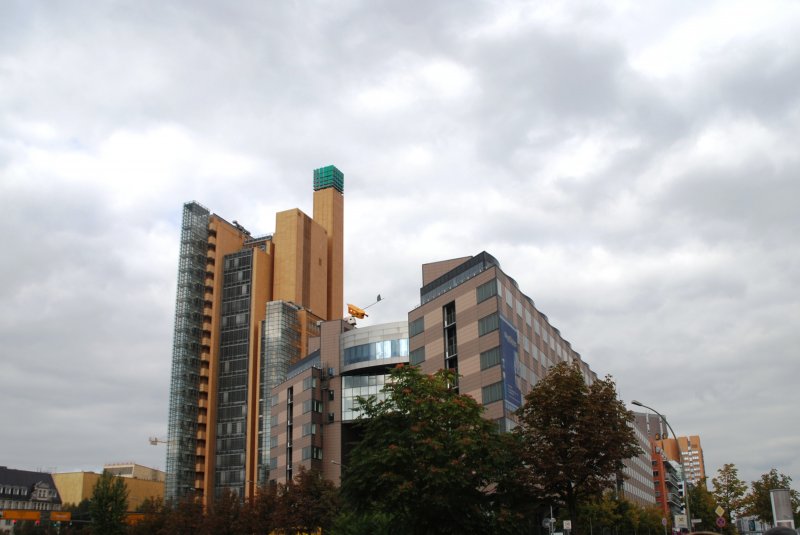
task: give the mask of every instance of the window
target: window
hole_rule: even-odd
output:
[[[409,323],[409,337],[416,336],[424,331],[424,316]]]
[[[498,286],[495,278],[481,285],[476,288],[476,292],[477,304],[493,296],[497,295]]]
[[[425,348],[424,346],[412,351],[411,350],[409,357],[409,361],[411,365],[418,365],[425,361]]]
[[[499,321],[497,313],[493,313],[480,319],[478,324],[479,336],[482,336],[499,328]]]
[[[312,400],[307,400],[303,402],[303,412],[304,414],[312,411],[320,413],[322,412],[322,403],[320,400],[310,399]]]
[[[317,382],[316,377],[310,376],[312,377],[308,377],[303,380],[303,389],[304,391],[312,388],[316,388],[317,384]]]
[[[494,366],[500,364],[501,360],[501,355],[500,348],[499,346],[483,352],[480,355],[480,359],[481,371],[486,369]]]
[[[302,449],[302,460],[314,459],[321,460],[322,458],[322,449],[318,447],[313,446],[309,446]]]
[[[278,444],[278,439],[277,435],[272,435],[270,438],[270,449],[272,448],[276,448]]]
[[[503,397],[502,380],[491,385],[482,388],[482,400],[483,404],[487,404],[501,400]]]
[[[302,425],[302,436],[315,435],[317,430],[317,427],[315,423],[307,423]]]

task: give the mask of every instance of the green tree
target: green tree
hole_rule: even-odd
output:
[[[93,487],[89,508],[92,521],[92,531],[99,535],[114,535],[126,533],[125,517],[128,504],[127,500],[128,492],[123,479],[112,475],[109,471],[104,471]]]
[[[86,526],[87,530],[90,523],[91,514],[90,513],[90,500],[86,498],[76,505],[71,503],[64,506],[64,510],[71,512],[72,521],[66,526],[62,526],[62,533],[69,533],[82,532]]]
[[[167,510],[167,516],[166,525],[164,531],[172,535],[196,535],[202,532],[204,521],[203,506],[201,502],[193,496],[188,496],[171,505]]]
[[[752,481],[750,491],[744,500],[744,508],[745,514],[756,516],[763,522],[772,523],[773,521],[770,493],[772,489],[790,489],[793,510],[796,514],[800,505],[800,496],[796,490],[791,488],[792,478],[777,471],[777,469],[773,468],[767,473],[763,474],[758,481]]]
[[[713,495],[718,505],[725,509],[724,516],[727,522],[725,532],[731,534],[735,533],[735,527],[732,520],[739,517],[744,505],[744,499],[747,489],[747,484],[738,477],[738,471],[734,464],[724,464],[722,468],[718,469],[717,476],[712,479],[712,483],[714,488]]]
[[[242,524],[246,520],[242,513],[242,503],[238,495],[229,490],[227,490],[214,500],[213,506],[209,510],[203,519],[203,532],[209,535],[238,535],[248,533]]]
[[[689,502],[689,506],[692,519],[701,521],[699,525],[696,529],[707,531],[718,531],[716,524],[716,520],[717,516],[715,510],[718,505],[712,494],[708,491],[705,478],[695,485],[689,484],[688,496]]]
[[[496,425],[482,417],[483,407],[472,398],[455,391],[456,377],[451,371],[442,370],[432,375],[422,375],[416,367],[397,366],[384,387],[385,399],[360,399],[362,439],[354,449],[343,475],[342,490],[344,498],[355,514],[370,519],[390,519],[393,534],[500,533],[499,524],[504,517],[501,505],[503,490],[510,485],[498,484],[510,463],[511,453],[501,445]]]
[[[287,534],[299,532],[312,532],[320,527],[325,532],[331,528],[340,506],[339,491],[331,481],[323,478],[320,472],[315,470],[306,470],[302,466],[293,480],[283,485],[278,486],[272,514],[272,519],[275,527]]]
[[[617,474],[622,471],[623,461],[641,453],[631,422],[634,416],[617,397],[615,385],[610,376],[587,385],[583,374],[577,365],[560,363],[550,369],[549,373],[535,385],[525,398],[525,404],[517,411],[519,426],[513,431],[520,436],[522,447],[522,460],[527,469],[522,473],[532,493],[545,503],[564,504],[573,522],[572,535],[577,535],[583,530],[578,515],[578,504],[600,496],[603,490],[613,487]]]
[[[137,509],[137,512],[144,514],[144,518],[134,525],[130,527],[128,531],[129,535],[160,535],[166,533],[166,527],[169,511],[162,498],[156,497],[154,498],[146,498]]]

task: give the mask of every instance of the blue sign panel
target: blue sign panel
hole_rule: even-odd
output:
[[[508,410],[513,411],[517,410],[522,404],[522,397],[521,392],[516,383],[516,365],[518,358],[518,333],[515,327],[501,315],[498,315],[500,320],[499,328],[500,340],[500,346],[502,361],[502,369],[505,398],[505,405]]]

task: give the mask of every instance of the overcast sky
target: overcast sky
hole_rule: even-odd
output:
[[[383,296],[366,323],[402,320],[419,301],[421,263],[489,251],[599,375],[612,374],[626,403],[636,398],[666,414],[678,434],[701,434],[709,474],[732,462],[748,482],[773,467],[800,482],[800,212],[800,4],[794,1],[662,1],[568,2],[466,1],[204,2],[7,0],[0,3],[0,212],[4,221],[0,273],[0,464],[22,469],[93,470],[108,462],[131,461],[164,469],[165,449],[148,445],[148,435],[166,436],[181,203],[194,199],[257,235],[274,231],[274,212],[295,207],[311,212],[313,168],[335,163],[345,174],[345,299],[364,306]]]

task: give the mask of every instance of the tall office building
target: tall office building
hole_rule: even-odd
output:
[[[252,236],[240,223],[229,222],[195,202],[184,204],[179,262],[168,430],[166,498],[177,499],[191,494],[207,503],[226,489],[247,497],[268,478],[269,447],[272,388],[284,380],[289,367],[307,354],[309,338],[319,335],[319,322],[343,317],[343,174],[333,165],[313,171],[313,218],[296,208],[277,213],[275,229],[272,235]]]

